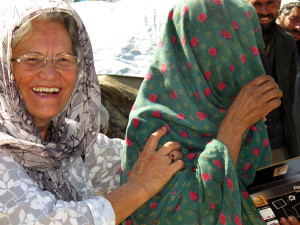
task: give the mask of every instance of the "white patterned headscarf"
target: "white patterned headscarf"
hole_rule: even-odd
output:
[[[76,191],[70,183],[64,178],[60,169],[60,161],[65,158],[72,157],[81,157],[93,145],[99,132],[100,124],[99,110],[101,105],[100,96],[100,89],[93,62],[93,55],[90,41],[85,28],[77,13],[67,3],[62,0],[10,0],[1,3],[0,18],[0,37],[2,44],[0,51],[0,148],[12,156],[16,161],[25,168],[30,177],[36,181],[41,189],[50,191],[55,195],[57,199],[70,200],[80,200]],[[12,49],[12,39],[19,29],[27,22],[43,13],[54,11],[59,11],[71,14],[77,22],[80,48],[82,56],[82,69],[79,69],[78,80],[72,95],[64,108],[58,115],[53,118],[50,130],[50,138],[49,142],[43,141],[37,128],[26,108],[24,101],[14,81],[11,63]]]

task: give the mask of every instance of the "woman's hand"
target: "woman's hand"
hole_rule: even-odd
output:
[[[283,225],[300,225],[300,224],[299,220],[295,217],[293,216],[289,216],[287,219],[283,217],[281,218],[280,219],[280,224]]]
[[[228,110],[227,115],[235,125],[242,127],[244,131],[257,122],[262,119],[270,112],[274,109],[280,106],[281,102],[280,98],[281,98],[283,94],[278,85],[271,76],[265,75],[261,75],[259,76],[242,87],[234,101]]]
[[[180,144],[177,142],[169,142],[165,144],[157,151],[156,150],[159,139],[168,132],[166,127],[162,127],[151,135],[148,140],[143,151],[140,155],[132,170],[129,178],[128,179],[127,183],[136,185],[146,190],[146,192],[150,199],[158,193],[177,171],[183,168],[184,164],[182,160],[182,155],[180,151]],[[172,154],[172,160],[170,154]]]
[[[152,197],[156,195],[168,182],[175,173],[184,167],[184,164],[182,160],[182,155],[180,151],[180,144],[177,142],[169,142],[163,145],[160,149],[156,151],[157,146],[159,139],[168,132],[166,127],[162,127],[153,133],[149,138],[142,153],[140,155],[132,170],[131,171],[127,182],[119,188],[104,197],[109,200],[114,210],[116,217],[116,224],[120,223]]]
[[[232,104],[229,108],[225,117],[221,124],[218,132],[217,139],[223,142],[227,147],[230,152],[232,158],[234,162],[236,162],[239,154],[242,137],[246,130],[261,119],[262,119],[270,112],[274,109],[280,106],[281,102],[280,98],[282,97],[282,91],[280,90],[278,85],[271,76],[265,75],[261,75],[259,76],[242,87]]]

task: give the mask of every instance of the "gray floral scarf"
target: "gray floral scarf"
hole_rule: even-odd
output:
[[[100,124],[100,120],[99,111],[101,103],[100,98],[100,89],[93,62],[93,57],[91,45],[87,32],[81,20],[78,15],[67,3],[62,0],[12,0],[1,3],[0,20],[0,37],[2,44],[0,52],[0,149],[11,155],[26,170],[30,177],[36,181],[42,190],[47,190],[53,193],[57,199],[68,201],[72,200],[76,201],[80,200],[76,191],[72,185],[63,175],[61,170],[59,169],[61,160],[69,157],[80,157],[92,146],[99,132]],[[12,39],[22,25],[42,13],[52,11],[61,11],[71,14],[77,22],[78,27],[80,47],[83,57],[83,66],[78,77],[77,83],[72,95],[64,109],[52,120],[49,143],[43,141],[37,128],[27,110],[23,99],[14,81],[10,59],[12,54]]]

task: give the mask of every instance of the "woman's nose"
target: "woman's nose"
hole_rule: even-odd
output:
[[[43,74],[41,75],[46,75],[44,76],[48,78],[52,78],[52,77],[57,75],[56,67],[55,66],[55,62],[54,64],[53,59],[49,58],[50,59],[46,59],[45,62],[44,66],[41,73]]]

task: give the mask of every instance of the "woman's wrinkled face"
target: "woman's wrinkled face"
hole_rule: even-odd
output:
[[[37,124],[41,123],[43,124],[50,123],[52,117],[58,114],[63,109],[71,95],[76,83],[77,77],[77,64],[69,68],[56,68],[51,59],[41,68],[24,68],[24,64],[16,62],[12,62],[14,79],[22,95],[29,112]],[[74,55],[73,46],[68,32],[63,24],[58,22],[49,22],[42,20],[32,21],[32,32],[17,44],[13,49],[11,58],[16,59],[24,55],[41,55],[50,58],[60,55],[68,54],[69,55]]]

